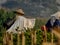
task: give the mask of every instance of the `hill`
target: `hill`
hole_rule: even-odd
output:
[[[44,18],[48,17],[59,10],[58,7],[60,4],[58,2],[60,1],[52,0],[9,0],[4,3],[0,5],[3,7],[8,8],[13,10],[17,8],[22,8],[24,11],[26,16],[39,17],[46,17]]]

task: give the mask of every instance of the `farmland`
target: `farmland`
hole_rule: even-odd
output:
[[[3,43],[3,37],[4,33],[6,30],[3,25],[3,24],[8,18],[13,19],[13,18],[15,15],[12,11],[10,12],[9,10],[9,12],[2,9],[0,9],[0,45],[4,44]],[[41,30],[41,26],[45,24],[47,20],[48,19],[36,19],[36,21],[35,25],[33,29],[31,29],[33,32],[36,31],[36,45],[42,45],[43,39],[43,31]],[[31,39],[32,41],[30,34],[30,29],[27,29],[25,33],[24,31],[25,39],[25,45],[31,45]],[[13,41],[14,45],[17,45],[17,34],[13,34],[14,36],[13,37]],[[47,32],[47,41],[50,42],[51,40],[51,32]],[[54,34],[54,39],[53,39],[55,43],[57,40],[57,39]],[[20,35],[20,45],[22,41],[21,42],[22,35]]]

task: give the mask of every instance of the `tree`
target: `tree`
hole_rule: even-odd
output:
[[[14,19],[12,18],[16,16],[15,15],[12,11],[8,11],[3,9],[0,9],[0,32],[2,29],[3,27],[4,29],[3,24],[3,23],[7,21],[7,19]]]

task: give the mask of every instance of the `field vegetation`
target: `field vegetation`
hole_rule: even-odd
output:
[[[11,11],[5,11],[4,9],[0,9],[0,45],[2,45],[3,41],[3,32],[6,31],[3,25],[3,24],[8,18],[13,19],[13,17],[16,15]],[[45,24],[47,20],[48,19],[37,19],[36,17],[36,22],[34,28],[30,30],[36,30],[37,31],[36,36],[37,34],[37,45],[41,45],[43,40],[43,34],[42,36],[43,31],[41,30],[41,26],[44,25],[45,25]],[[31,40],[29,28],[28,31],[27,29],[25,33],[26,41],[26,45],[31,45]],[[47,32],[47,41],[50,42],[51,40],[51,32]],[[14,41],[13,39],[14,43],[15,45],[17,41],[17,36],[18,35],[14,34]],[[57,39],[54,35],[54,43]],[[21,42],[21,41],[20,40],[20,42]]]

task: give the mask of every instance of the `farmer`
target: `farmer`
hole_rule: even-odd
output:
[[[50,28],[60,27],[60,12],[58,12],[53,15],[51,17],[47,22],[45,25],[46,29],[46,30],[50,31],[52,29]],[[42,30],[44,30],[43,27],[42,25]]]
[[[47,42],[47,31],[51,31],[51,35],[52,37],[51,37],[52,39],[51,40],[52,45],[53,45],[53,33],[54,33],[56,36],[58,35],[58,41],[57,41],[57,45],[60,45],[60,38],[59,37],[60,37],[60,35],[58,34],[58,32],[60,32],[60,12],[55,13],[54,15],[51,16],[51,18],[47,22],[45,25],[40,28],[43,30],[43,44],[44,42],[46,43]],[[54,29],[54,30],[51,30]],[[55,31],[55,32],[52,32]],[[57,32],[57,33],[56,33]]]
[[[3,24],[4,28],[6,28],[6,30],[10,28],[14,23],[18,17],[20,14],[20,16],[24,15],[24,13],[22,9],[17,10],[12,12],[16,14],[17,15],[13,17],[13,19],[8,18]]]

